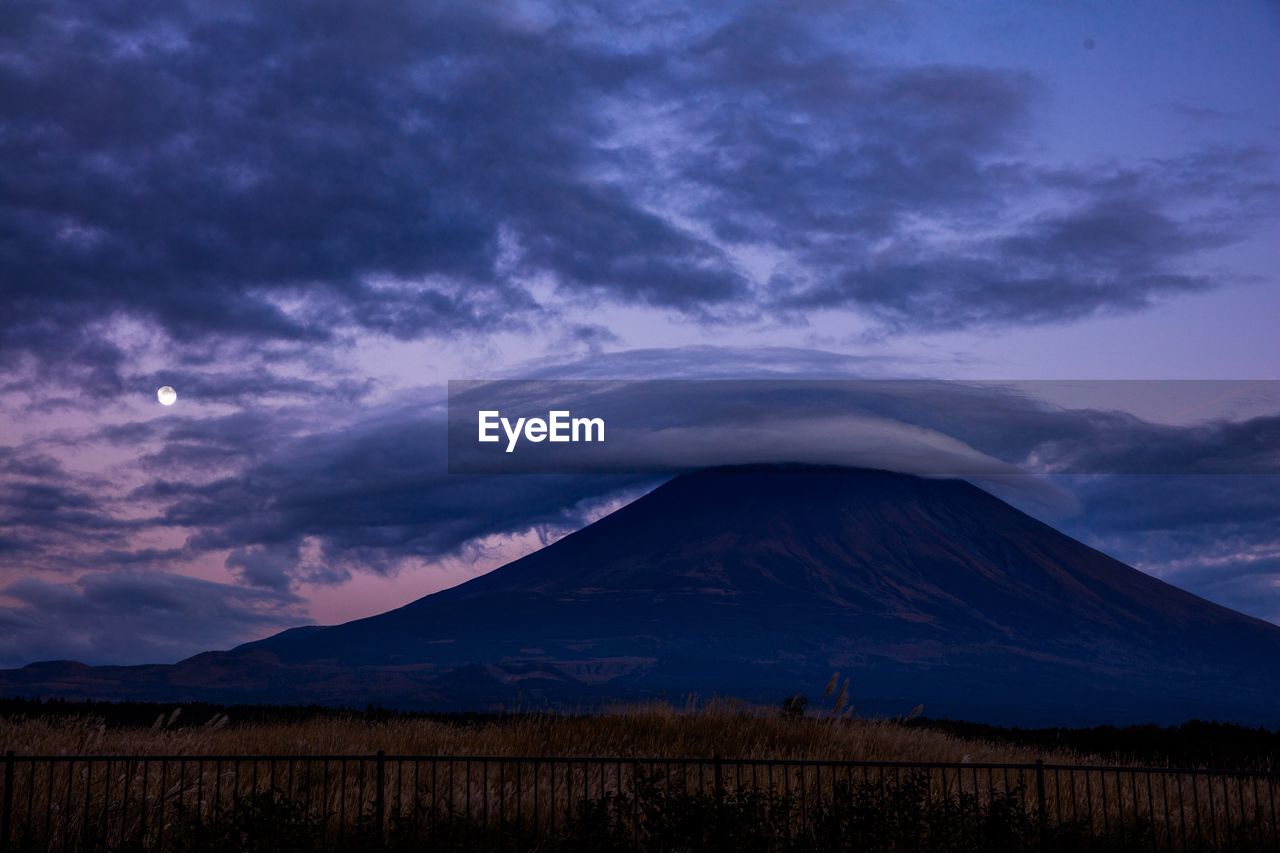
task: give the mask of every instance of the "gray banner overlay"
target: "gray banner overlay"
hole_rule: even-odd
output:
[[[1031,474],[1280,474],[1280,380],[1026,380],[1010,381],[770,379],[732,380],[450,380],[448,402],[448,460],[451,473],[662,473],[725,465],[771,463],[833,464],[890,469],[932,476]]]

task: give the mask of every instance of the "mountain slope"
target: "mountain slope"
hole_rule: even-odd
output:
[[[1272,663],[1280,652],[1280,629],[1197,598],[1090,549],[965,482],[848,469],[770,466],[715,470],[682,476],[581,531],[486,575],[381,615],[333,627],[292,631],[224,653],[203,654],[173,667],[91,668],[126,693],[200,692],[236,697],[463,707],[501,702],[585,704],[615,699],[719,692],[772,703],[790,692],[816,692],[837,668],[853,678],[853,691],[866,711],[902,712],[923,701],[929,713],[1012,722],[1124,721],[1200,717],[1280,723],[1280,683]],[[13,690],[26,669],[0,677]],[[47,671],[26,687],[52,686]]]

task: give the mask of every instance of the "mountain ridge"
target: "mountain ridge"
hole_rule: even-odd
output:
[[[476,578],[379,615],[334,626],[309,626],[165,667],[78,670],[65,680],[107,692],[264,697],[343,704],[357,696],[409,707],[563,706],[716,693],[771,703],[792,692],[817,691],[834,669],[850,674],[865,711],[901,712],[923,701],[930,713],[1013,722],[1171,721],[1192,716],[1280,724],[1280,681],[1269,664],[1280,654],[1280,628],[1198,598],[1076,541],[969,483],[862,469],[776,465],[713,469],[677,477],[628,505],[546,547]],[[0,672],[0,689],[64,689],[53,676],[26,679]]]

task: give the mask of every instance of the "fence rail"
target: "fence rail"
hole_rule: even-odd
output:
[[[0,818],[0,850],[102,851],[129,843],[135,849],[170,850],[194,823],[210,823],[250,808],[311,829],[319,846],[335,847],[362,838],[366,844],[391,836],[429,838],[459,824],[487,834],[489,846],[516,848],[598,832],[630,837],[637,847],[669,847],[692,832],[765,833],[770,837],[848,842],[896,833],[927,850],[930,839],[968,837],[976,848],[1072,849],[1073,838],[1150,850],[1274,850],[1280,853],[1277,773],[1070,765],[703,758],[443,756],[387,755],[22,755],[4,754]]]

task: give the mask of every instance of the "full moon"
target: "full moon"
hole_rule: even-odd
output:
[[[175,389],[170,386],[163,386],[157,390],[157,398],[160,403],[165,406],[171,406],[177,401],[177,395]]]

